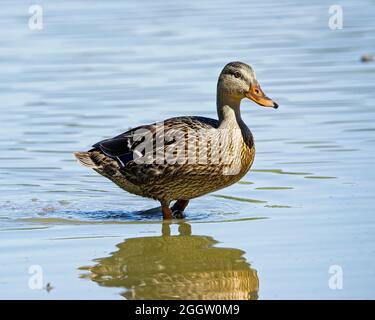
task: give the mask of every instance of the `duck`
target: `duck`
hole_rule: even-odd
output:
[[[160,202],[163,219],[184,218],[184,211],[191,200],[229,186],[239,181],[251,168],[255,155],[255,145],[252,133],[241,117],[240,106],[242,100],[247,98],[261,106],[277,109],[278,105],[263,92],[252,67],[243,62],[235,61],[225,65],[218,78],[216,99],[217,119],[200,116],[182,116],[170,118],[166,120],[136,127],[114,137],[95,143],[89,151],[73,153],[80,164],[93,170],[110,180],[125,191],[140,196],[153,199]]]

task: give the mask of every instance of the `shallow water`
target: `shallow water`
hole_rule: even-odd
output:
[[[296,298],[375,298],[374,215],[375,63],[360,63],[361,54],[375,53],[374,1],[339,1],[344,10],[344,29],[335,31],[328,28],[330,2],[321,0],[303,6],[297,1],[275,1],[257,2],[239,1],[155,2],[79,1],[38,1],[44,6],[44,30],[32,31],[27,28],[29,1],[4,1],[0,16],[1,67],[0,192],[0,298],[103,298],[229,298],[253,299]],[[242,103],[242,113],[256,140],[257,153],[252,171],[236,185],[192,201],[188,208],[186,221],[169,225],[161,222],[156,202],[127,194],[94,172],[78,165],[71,155],[73,151],[84,150],[101,139],[113,136],[134,126],[178,115],[200,115],[216,117],[215,96],[217,76],[224,64],[234,59],[252,64],[265,92],[281,105],[277,111],[260,108],[247,100]],[[31,290],[29,268],[34,265],[42,266],[44,290]],[[343,289],[332,290],[328,284],[332,264],[343,270]]]

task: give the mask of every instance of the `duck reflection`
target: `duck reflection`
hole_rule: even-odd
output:
[[[81,269],[89,271],[84,277],[92,280],[102,286],[123,288],[127,289],[120,294],[127,299],[257,299],[258,295],[259,283],[256,270],[251,268],[243,256],[244,252],[238,249],[214,247],[217,241],[208,236],[192,235],[191,226],[187,223],[178,223],[178,235],[171,235],[170,223],[165,222],[162,226],[162,236],[135,238],[128,239],[117,245],[118,250],[108,257],[97,259],[97,264],[91,267],[82,267]]]

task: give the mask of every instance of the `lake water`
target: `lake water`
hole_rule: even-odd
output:
[[[44,8],[44,30],[29,30],[28,25],[30,1],[5,0],[0,11],[0,102],[0,298],[44,299],[130,299],[177,298],[272,299],[309,298],[314,299],[375,298],[375,170],[375,62],[361,63],[360,56],[375,53],[375,1],[315,1],[308,3],[293,0],[252,2],[248,1],[141,1],[38,1]],[[101,139],[116,135],[132,127],[180,115],[201,115],[216,118],[216,80],[223,66],[234,59],[252,65],[265,92],[281,105],[278,110],[264,109],[249,101],[242,101],[242,115],[255,137],[257,153],[252,170],[239,183],[218,192],[193,200],[186,211],[187,219],[170,224],[162,223],[159,211],[141,212],[158,206],[157,202],[128,194],[94,172],[78,165],[72,155],[72,151],[85,150]],[[332,30],[328,27],[329,7],[332,3],[341,5],[344,13],[343,29]],[[43,275],[42,289],[32,281],[39,273]]]

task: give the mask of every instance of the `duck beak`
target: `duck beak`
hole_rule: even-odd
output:
[[[271,99],[266,96],[262,90],[258,82],[256,82],[250,86],[249,91],[245,94],[247,98],[253,101],[262,106],[267,107],[272,107],[276,110],[278,108],[278,104]]]

